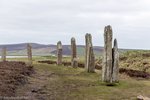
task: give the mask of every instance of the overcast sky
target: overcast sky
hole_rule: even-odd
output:
[[[84,44],[84,38],[86,33],[91,33],[93,37],[93,44],[97,46],[103,46],[103,40],[104,27],[107,25],[111,25],[113,29],[114,38],[118,38],[118,43],[120,48],[133,48],[146,49],[150,49],[150,0],[0,0],[0,44],[8,44],[28,42],[32,42],[48,44],[56,44],[60,40],[64,44],[70,44],[70,38],[75,37],[78,44]]]

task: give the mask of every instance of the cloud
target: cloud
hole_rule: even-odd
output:
[[[52,0],[0,0],[0,36],[2,36],[0,40],[0,44],[8,43],[29,42],[36,42],[48,44],[56,44],[60,39],[63,44],[70,44],[70,38],[74,36],[77,40],[77,44],[84,44],[84,35],[87,33],[91,33],[93,37],[93,45],[103,46],[103,31],[105,26],[109,24],[113,26],[114,38],[116,37],[119,43],[119,47],[124,48],[133,48],[150,49],[150,46],[146,45],[149,41],[150,34],[149,36],[150,28],[150,15],[149,13],[150,9],[149,4],[150,6],[150,1],[146,0],[93,0]]]

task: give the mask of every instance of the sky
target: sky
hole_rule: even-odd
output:
[[[104,31],[104,27],[111,24],[113,31],[113,38],[117,38],[118,42],[119,48],[138,49],[150,49],[150,0],[0,0],[0,44],[9,44],[20,43],[31,42],[45,44],[55,44],[60,41],[64,44],[70,44],[71,37],[75,37],[78,45],[85,45],[85,33],[91,33],[93,40],[93,46],[104,46],[104,36],[103,38]]]

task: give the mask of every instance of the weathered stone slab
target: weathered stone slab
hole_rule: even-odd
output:
[[[111,26],[106,26],[104,30],[104,51],[103,60],[102,75],[102,81],[106,82],[110,82],[111,80],[112,75],[111,77],[112,71],[112,30]]]
[[[114,40],[113,54],[113,67],[112,78],[112,82],[119,82],[119,55],[118,46],[117,39]]]
[[[71,66],[75,68],[78,67],[77,55],[76,42],[75,38],[73,38],[75,37],[71,38]]]
[[[27,49],[28,61],[28,65],[32,65],[32,46],[29,44],[27,44]]]
[[[6,47],[3,47],[2,49],[2,53],[1,57],[3,62],[6,61]]]
[[[62,65],[62,44],[60,40],[57,44],[57,65]]]
[[[86,44],[85,51],[85,67],[88,72],[94,72],[95,70],[95,57],[93,49],[92,41],[92,37],[90,33],[89,35],[88,32],[85,37]]]

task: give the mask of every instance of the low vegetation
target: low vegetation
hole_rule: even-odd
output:
[[[54,100],[52,99],[61,100],[100,100],[125,100],[123,99],[131,100],[135,100],[138,95],[140,95],[149,96],[150,92],[149,90],[150,88],[150,84],[149,82],[150,80],[144,79],[141,80],[129,77],[124,74],[120,74],[119,76],[120,78],[120,82],[115,86],[108,86],[104,83],[101,82],[101,72],[100,70],[96,70],[96,73],[88,73],[82,68],[76,68],[76,69],[69,67],[64,66],[60,66],[45,64],[34,63],[34,67],[37,73],[42,73],[42,76],[45,75],[44,77],[49,80],[46,80],[42,79],[43,83],[47,83],[42,85],[40,89],[35,92],[34,93],[34,94],[36,98],[35,100],[41,98],[45,99],[46,100]],[[32,78],[31,79],[30,81],[37,80]],[[37,79],[40,78],[39,76]],[[45,95],[45,97],[42,96]]]
[[[148,97],[149,97],[150,91],[150,80],[149,78],[135,77],[131,77],[125,73],[124,72],[119,74],[119,77],[120,81],[114,86],[106,86],[108,85],[102,82],[101,81],[101,70],[97,69],[95,73],[87,73],[84,68],[71,68],[70,65],[66,66],[62,65],[57,67],[56,63],[50,64],[44,63],[40,63],[37,61],[47,61],[51,60],[55,62],[56,61],[56,57],[48,56],[45,56],[41,57],[33,57],[33,64],[35,72],[31,77],[28,77],[28,81],[29,83],[25,84],[18,89],[17,90],[15,96],[25,96],[29,99],[36,100],[42,100],[40,99],[47,100],[99,100],[136,100],[137,96],[142,95]],[[138,71],[145,73],[145,72],[150,73],[149,68],[145,70],[143,70],[145,67],[149,65],[150,55],[149,56],[150,51],[127,51],[129,52],[125,52],[120,55],[120,67],[127,70],[135,70]],[[19,61],[25,61],[26,63],[27,59],[26,58],[14,59],[11,58],[10,61],[12,60]],[[97,58],[96,63],[100,65],[101,67],[102,60],[101,58]],[[70,57],[64,57],[62,62],[70,61]],[[84,63],[84,57],[83,57],[79,59],[81,63]],[[134,73],[131,71],[131,75],[132,74]]]
[[[150,72],[150,51],[146,51],[142,50],[144,51],[140,50],[142,51],[138,50],[133,50],[135,51],[129,51],[125,52],[120,55],[120,67],[128,69],[139,70],[139,71]]]

